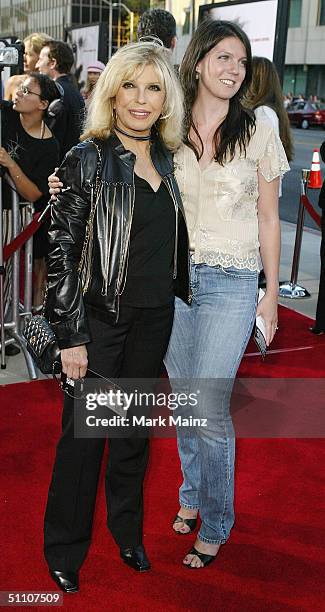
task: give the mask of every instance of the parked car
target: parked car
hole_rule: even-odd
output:
[[[302,100],[295,102],[287,108],[288,115],[291,125],[299,127],[303,129],[307,129],[311,126],[321,126],[325,130],[325,104],[321,103],[316,103],[306,102]]]

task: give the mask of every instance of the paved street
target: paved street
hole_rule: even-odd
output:
[[[283,195],[280,201],[280,216],[282,220],[296,223],[300,192],[300,188],[301,168],[311,168],[313,148],[319,148],[322,143],[325,139],[325,131],[319,128],[313,128],[306,130],[295,128],[292,130],[295,147],[295,155],[294,160],[290,163],[291,171],[284,177],[283,190]],[[308,191],[308,196],[310,200],[315,206],[317,212],[320,212],[317,203],[319,191],[314,189]],[[306,212],[305,221],[305,225],[312,228],[318,228],[313,221]],[[321,161],[321,167],[323,178],[325,178],[325,167]]]

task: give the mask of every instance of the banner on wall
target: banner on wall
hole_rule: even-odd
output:
[[[107,63],[107,28],[106,24],[97,24],[89,26],[70,28],[67,34],[67,41],[72,47],[75,58],[75,75],[77,79],[79,87],[83,87],[85,85],[87,78],[87,69],[90,64],[97,60]]]

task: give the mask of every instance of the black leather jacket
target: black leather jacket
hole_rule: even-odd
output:
[[[105,320],[116,324],[119,313],[119,301],[126,279],[130,232],[135,198],[134,175],[135,155],[124,148],[120,140],[112,134],[107,140],[94,142],[89,140],[79,144],[68,153],[57,173],[64,185],[61,193],[53,204],[51,212],[51,225],[49,233],[50,249],[48,266],[49,270],[49,286],[45,313],[50,321],[61,349],[88,343],[91,339],[85,306],[93,307],[105,313]],[[180,194],[173,172],[173,156],[157,137],[151,147],[151,157],[156,170],[161,176],[174,202],[176,221],[174,263],[174,286],[176,295],[190,304],[188,236]],[[83,255],[83,264],[79,266],[85,242],[86,226],[88,235],[87,248]],[[96,182],[96,168],[101,157],[99,178]],[[92,230],[88,220],[92,210],[94,217]],[[99,146],[100,158],[97,151]]]

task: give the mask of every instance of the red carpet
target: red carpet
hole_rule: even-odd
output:
[[[257,353],[257,349],[255,344],[251,339],[239,371],[239,376],[269,377],[280,378],[323,378],[325,374],[325,334],[321,336],[314,336],[308,329],[315,321],[288,308],[279,306],[279,329],[264,362]]]
[[[229,541],[221,550],[217,561],[207,569],[195,572],[182,567],[180,563],[183,555],[191,545],[192,538],[173,535],[169,524],[177,508],[177,488],[180,482],[180,473],[175,440],[157,439],[152,442],[151,462],[146,484],[145,542],[153,567],[151,572],[140,576],[122,564],[105,524],[105,508],[102,481],[99,491],[92,547],[80,574],[81,594],[64,596],[64,610],[168,611],[272,611],[320,611],[325,609],[324,568],[324,481],[325,447],[323,440],[237,440],[236,504],[236,524]],[[0,590],[54,591],[55,587],[49,578],[42,554],[42,520],[56,442],[60,426],[60,394],[54,382],[40,381],[0,387],[1,411],[1,533]],[[270,354],[263,366],[256,357],[245,356],[242,366],[242,376],[305,376],[320,377],[325,375],[325,338],[315,338],[307,331],[309,319],[281,308],[280,329],[273,350],[314,346],[306,350]],[[256,351],[251,346],[247,353]]]

